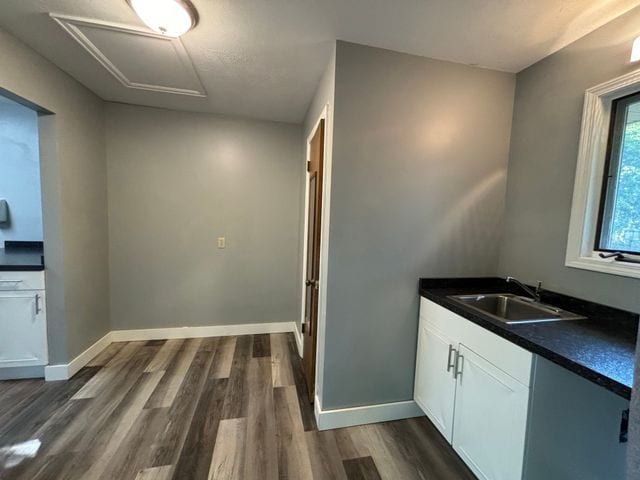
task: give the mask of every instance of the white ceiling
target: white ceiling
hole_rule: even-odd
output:
[[[521,70],[640,4],[640,0],[192,0],[200,14],[200,25],[183,37],[182,41],[206,93],[205,97],[139,89],[124,85],[47,14],[52,13],[127,25],[139,30],[143,26],[124,0],[1,0],[0,5],[0,26],[48,58],[106,100],[184,110],[200,111],[290,122],[301,122],[327,62],[333,41],[338,39],[436,58],[513,72]],[[122,70],[131,72],[137,61],[142,69],[146,58],[167,58],[168,52],[154,52],[151,42],[142,42],[147,50],[131,63],[131,52],[118,52],[126,43],[120,38],[109,44],[98,31],[94,37],[101,41],[109,57],[129,57]],[[166,79],[160,70],[148,66],[138,74],[146,79],[151,71],[160,85],[168,84],[183,74],[167,68]]]

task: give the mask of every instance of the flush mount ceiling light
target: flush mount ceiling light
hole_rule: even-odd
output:
[[[635,39],[633,43],[630,61],[635,62],[640,61],[640,36]]]
[[[172,37],[178,37],[189,31],[197,24],[198,18],[197,10],[189,0],[127,0],[135,12],[146,25],[153,30],[161,34]]]

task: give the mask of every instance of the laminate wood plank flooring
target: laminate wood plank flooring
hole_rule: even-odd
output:
[[[216,441],[209,472],[208,479],[242,480],[244,477],[244,462],[246,438],[246,418],[239,418],[237,419],[221,420],[219,424]]]
[[[229,337],[113,343],[69,381],[14,380],[0,382],[0,480],[298,480],[354,480],[363,479],[404,480],[471,480],[475,478],[427,419],[420,418],[318,432],[305,386],[302,367],[292,333]]]

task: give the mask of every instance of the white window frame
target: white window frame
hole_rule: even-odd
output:
[[[607,145],[609,133],[611,108],[614,100],[640,91],[640,69],[586,90],[585,96],[577,165],[573,197],[565,265],[570,267],[635,278],[640,278],[640,264],[627,263],[609,259],[601,259],[594,247],[602,189]]]

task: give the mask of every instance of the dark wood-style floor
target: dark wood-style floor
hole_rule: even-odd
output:
[[[46,383],[40,380],[0,381],[0,479],[116,479],[120,480],[219,479],[396,479],[457,480],[474,478],[426,419],[422,418],[318,432],[304,386],[300,361],[292,334],[276,334],[179,340],[113,343],[70,381]]]

